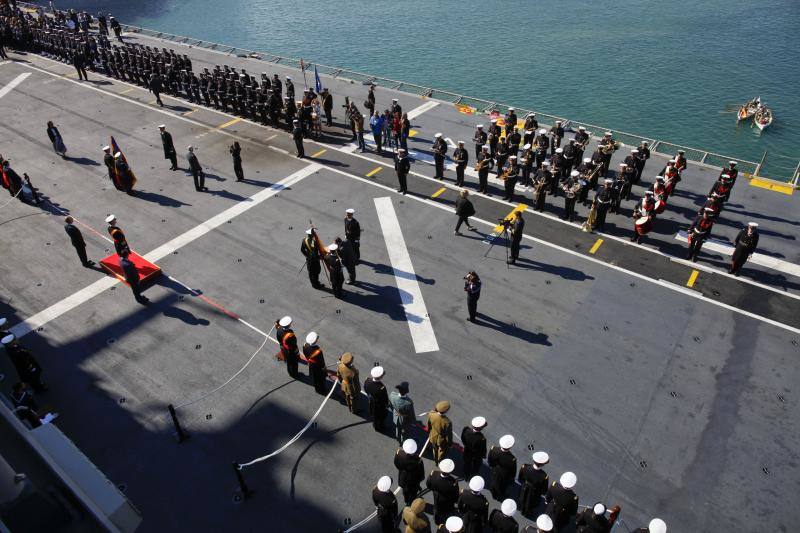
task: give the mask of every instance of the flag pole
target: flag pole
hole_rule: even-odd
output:
[[[307,91],[307,86],[306,73],[305,65],[303,60],[301,57],[300,62],[301,70],[303,74],[304,82],[304,87]]]

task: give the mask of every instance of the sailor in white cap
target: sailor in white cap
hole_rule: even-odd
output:
[[[319,336],[316,332],[312,331],[307,334],[305,342],[302,350],[303,356],[307,363],[309,375],[311,378],[316,392],[321,395],[325,395],[329,392],[326,389],[326,377],[327,373],[323,351],[319,345]]]
[[[435,523],[440,524],[444,522],[447,517],[453,514],[459,497],[459,492],[458,481],[452,474],[455,465],[451,459],[442,459],[438,465],[438,470],[432,470],[426,481],[426,487],[433,492],[434,502],[434,513]]]
[[[394,460],[394,464],[398,471],[398,485],[402,488],[404,500],[407,506],[416,498],[420,490],[420,484],[424,478],[424,467],[421,459],[417,454],[417,443],[412,439],[406,439],[402,444],[401,448],[397,450]]]
[[[478,186],[478,192],[492,196],[488,191],[488,177],[489,171],[494,164],[494,161],[490,153],[490,148],[488,145],[484,145],[477,157],[476,162],[475,169],[478,173],[478,177],[479,181]]]
[[[508,134],[506,138],[506,142],[508,145],[508,150],[510,155],[518,156],[519,150],[520,145],[522,140],[522,137],[517,127],[513,127],[512,132]]]
[[[372,418],[374,430],[379,433],[383,432],[387,415],[387,408],[389,403],[388,392],[382,380],[385,373],[383,366],[375,366],[370,371],[370,377],[365,380],[364,385],[364,391],[367,395],[369,399],[369,413]]]
[[[679,173],[687,168],[687,160],[685,156],[685,150],[679,150],[674,158],[675,163],[675,167]]]
[[[356,264],[360,261],[360,237],[361,231],[360,224],[354,216],[355,210],[351,208],[348,208],[345,213],[344,224],[345,238],[351,245],[355,256]]]
[[[686,259],[695,262],[704,242],[710,235],[714,222],[713,216],[714,212],[712,208],[704,208],[697,216],[687,231],[688,243],[688,250]]]
[[[398,514],[398,504],[394,493],[391,491],[392,481],[391,477],[384,475],[378,481],[372,492],[372,499],[375,506],[377,515],[381,529],[381,533],[396,533],[396,529],[394,523],[395,519]]]
[[[574,138],[576,149],[575,158],[574,160],[576,163],[582,160],[584,156],[584,152],[589,142],[590,138],[589,134],[583,126],[579,126],[578,130],[575,135]]]
[[[516,126],[517,124],[517,116],[515,112],[515,108],[509,107],[507,112],[504,118],[504,125],[506,136],[508,137]]]
[[[483,124],[478,124],[474,135],[473,140],[475,144],[475,151],[476,159],[478,159],[484,145],[486,145],[487,139],[487,133],[483,129]]]
[[[538,130],[538,134],[534,139],[533,146],[536,156],[535,165],[537,170],[541,168],[542,164],[545,160],[549,147],[550,141],[547,135],[547,131],[544,127]]]
[[[334,243],[327,246],[328,252],[325,256],[324,260],[328,270],[333,293],[335,298],[339,299],[343,298],[343,285],[345,280],[344,275],[342,259],[339,255],[339,245]]]
[[[187,148],[187,153],[186,157],[189,165],[189,169],[193,177],[195,189],[199,192],[208,190],[204,185],[205,181],[205,177],[203,169],[195,153],[195,147],[190,144]]]
[[[613,192],[612,179],[606,178],[603,185],[598,188],[594,199],[597,204],[596,211],[596,215],[594,228],[598,228],[602,231],[604,229],[607,213],[611,206],[614,197]]]
[[[558,120],[553,127],[552,126],[549,132],[551,141],[550,148],[551,152],[551,156],[555,153],[556,149],[561,146],[561,142],[564,136],[564,130],[562,125],[562,121]]]
[[[319,281],[319,277],[322,267],[320,262],[322,258],[322,252],[320,244],[313,228],[310,228],[305,231],[306,234],[301,244],[301,252],[305,258],[305,264],[311,285],[314,289],[321,289],[324,285]]]
[[[162,124],[157,127],[159,128],[165,159],[170,160],[171,164],[170,170],[174,171],[178,169],[177,164],[177,156],[172,137],[170,133],[166,129],[166,125]]]
[[[392,99],[392,103],[390,109],[392,116],[394,116],[398,113],[401,117],[402,115],[402,108],[397,99],[395,98],[396,99]]]
[[[481,433],[488,423],[483,416],[476,416],[471,421],[470,425],[463,428],[460,436],[463,449],[463,475],[464,479],[469,479],[478,474],[481,464],[487,453],[487,445],[485,436]]]
[[[459,188],[464,186],[464,175],[469,159],[468,152],[464,146],[464,141],[458,141],[457,146],[453,153],[452,158],[456,166],[456,184]]]
[[[590,532],[611,531],[613,525],[605,515],[607,510],[604,504],[599,502],[585,509],[576,516],[576,531],[590,533]]]
[[[554,153],[551,158],[551,170],[554,176],[554,180],[557,182],[566,177],[567,162],[563,154],[563,148],[556,148]],[[557,195],[557,190],[553,191]]]
[[[502,501],[505,497],[507,489],[514,480],[517,470],[517,461],[511,450],[515,442],[513,435],[504,435],[499,440],[499,446],[492,446],[489,451],[487,461],[492,471],[491,492],[496,501]]]
[[[0,339],[6,337],[9,333],[6,329],[8,321],[5,317],[0,317]]]
[[[602,155],[602,169],[600,172],[603,177],[607,177],[611,158],[617,147],[616,142],[613,140],[611,131],[606,131],[603,138],[598,142],[598,150]]]
[[[522,485],[520,490],[519,503],[521,513],[526,516],[531,517],[533,512],[539,505],[542,497],[547,492],[549,481],[548,474],[542,469],[549,461],[549,455],[543,451],[537,451],[532,454],[532,463],[524,463],[518,474],[518,479]]]
[[[113,155],[111,152],[111,147],[107,145],[102,148],[104,155],[104,163],[107,168],[108,176],[112,183],[118,189],[119,189],[115,175],[115,163]]]
[[[42,380],[42,368],[29,350],[20,345],[13,333],[6,333],[0,341],[17,372],[20,381],[27,383],[37,392],[43,392],[47,390],[47,387]]]
[[[447,153],[447,144],[441,133],[436,133],[434,136],[434,142],[432,145],[432,149],[434,157],[435,167],[435,174],[434,178],[441,180],[444,179],[444,167],[445,157]]]
[[[287,371],[290,376],[296,380],[299,376],[298,369],[299,353],[296,335],[291,328],[292,318],[287,315],[278,320],[275,324],[276,338],[280,347],[280,354],[282,359],[286,361]]]
[[[537,517],[536,522],[537,533],[548,533],[553,531],[553,522],[551,518],[546,514],[542,514]]]
[[[519,174],[519,167],[517,161],[517,156],[512,155],[508,157],[509,165],[506,169],[502,171],[500,178],[504,183],[504,200],[511,202],[514,201],[515,186],[517,182]]]
[[[483,478],[479,476],[473,476],[468,483],[469,490],[462,490],[459,497],[458,508],[464,522],[464,530],[468,532],[483,532],[488,522],[488,518],[489,502],[481,493],[485,485]]]
[[[286,95],[293,103],[295,100],[295,89],[292,80],[291,76],[286,75],[285,80],[285,91]]]
[[[528,187],[532,186],[531,173],[535,159],[535,155],[532,149],[532,145],[529,143],[525,143],[522,148],[522,152],[519,161],[521,169],[521,185]]]
[[[547,161],[542,161],[541,167],[537,170],[533,185],[534,210],[541,212],[543,211],[545,205],[545,201],[548,190],[552,187],[555,180],[550,170],[550,163]]]
[[[575,474],[571,472],[565,472],[558,481],[554,481],[548,490],[546,498],[550,512],[548,513],[553,519],[555,529],[559,530],[564,527],[574,519],[578,509],[578,497],[572,490],[577,482],[577,478]]]
[[[513,518],[517,511],[517,505],[514,499],[505,499],[501,504],[500,509],[494,509],[491,513],[489,519],[489,528],[494,533],[516,533],[519,529],[519,523]]]
[[[464,523],[462,519],[458,516],[450,516],[445,522],[445,529],[447,533],[464,533]]]
[[[657,518],[653,518],[649,523],[647,528],[636,529],[636,533],[667,533],[667,526],[663,519]]]
[[[304,158],[305,154],[303,140],[303,129],[301,125],[299,120],[295,119],[292,122],[291,134],[296,147],[296,154],[298,158]],[[363,138],[363,131],[362,136]]]
[[[562,188],[564,192],[565,202],[564,214],[561,218],[570,222],[573,220],[576,202],[577,202],[579,194],[582,188],[579,178],[579,172],[576,170],[572,170],[569,176],[563,181]]]
[[[732,260],[729,272],[735,276],[739,276],[741,269],[749,257],[754,253],[757,248],[759,238],[758,227],[758,223],[750,221],[747,226],[739,231],[734,242],[735,248],[732,256]]]
[[[407,176],[410,171],[410,162],[407,156],[406,149],[400,148],[395,159],[395,169],[399,185],[397,192],[405,195],[407,191]]]
[[[123,231],[117,225],[117,220],[115,215],[111,214],[106,217],[105,222],[108,224],[107,231],[111,237],[114,243],[115,251],[119,256],[130,252],[130,247]]]

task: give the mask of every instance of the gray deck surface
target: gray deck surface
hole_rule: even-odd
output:
[[[526,216],[530,238],[525,240],[520,264],[507,269],[501,241],[485,257],[491,225],[478,223],[479,233],[453,237],[454,215],[435,205],[453,205],[455,187],[430,200],[439,187],[428,164],[414,164],[407,197],[394,193],[395,176],[389,167],[366,179],[382,157],[335,150],[349,142],[340,128],[320,146],[307,143],[307,155],[326,147],[321,170],[158,262],[165,272],[267,332],[275,318],[291,313],[299,338],[312,329],[319,332],[329,365],[345,349],[354,353],[363,379],[376,361],[386,367],[388,386],[407,379],[419,413],[448,398],[456,433],[477,414],[488,418],[487,438],[494,444],[503,433],[515,434],[517,460],[528,461],[531,447],[551,453],[550,477],[574,470],[581,504],[621,504],[624,523],[635,528],[660,515],[673,531],[791,531],[800,497],[800,468],[796,446],[800,433],[796,399],[800,280],[749,263],[738,281],[721,272],[723,258],[704,254],[694,288],[683,287],[694,267],[669,258],[685,252],[673,236],[719,172],[691,164],[652,239],[642,248],[532,213]],[[394,441],[342,406],[337,391],[313,429],[284,453],[243,472],[255,495],[245,503],[232,502],[236,485],[231,466],[275,450],[302,428],[321,402],[307,381],[293,382],[274,359],[275,345],[269,342],[246,371],[219,393],[179,412],[191,438],[178,446],[165,408],[214,388],[239,369],[264,338],[167,278],[146,291],[153,304],[137,306],[126,286],[117,284],[22,339],[39,357],[51,387],[46,399],[62,414],[56,424],[128,495],[145,517],[140,531],[333,531],[372,512],[370,489],[381,474],[393,474]],[[134,249],[144,254],[309,164],[279,151],[293,148],[288,134],[242,121],[220,130],[232,117],[167,97],[165,110],[152,106],[148,91],[90,73],[89,84],[43,73],[73,74],[72,67],[34,56],[13,55],[21,63],[0,65],[0,87],[22,73],[33,73],[2,100],[1,153],[55,205],[104,234],[104,217],[114,212]],[[12,202],[0,211],[0,314],[16,324],[105,276],[80,265],[64,233],[59,211]],[[341,220],[345,208],[354,207],[364,230],[359,281],[343,302],[308,286],[298,246],[310,217],[327,243],[343,231]],[[798,263],[796,198],[752,187],[740,179],[714,233],[730,240],[747,219],[761,222],[760,251]],[[441,350],[415,354],[373,200],[392,198]],[[444,103],[411,121],[418,132],[410,147],[428,150],[434,132],[469,141],[476,120]],[[209,193],[195,193],[189,174],[167,170],[156,125],[166,123],[180,154],[192,143],[208,175]],[[114,134],[139,179],[135,198],[117,192],[107,179],[101,149]],[[461,276],[474,267],[485,282],[477,324],[467,323]],[[291,70],[192,49],[195,71],[213,62],[284,75]],[[44,131],[47,119],[57,121],[73,160],[63,161],[53,153]],[[494,222],[514,205],[475,195],[478,218]],[[246,183],[236,183],[227,149],[234,137],[242,141]],[[325,78],[339,108],[345,93],[361,103],[366,88]],[[628,240],[632,200],[623,215],[610,215],[608,233]],[[396,96],[407,111],[425,102],[410,96],[378,90],[379,108]],[[105,257],[109,243],[84,229],[91,259]],[[644,177],[660,169],[659,155],[649,162]],[[587,252],[599,236],[605,242],[592,257]],[[547,211],[559,215],[562,198]]]

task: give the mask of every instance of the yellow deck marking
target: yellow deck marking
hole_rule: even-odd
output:
[[[419,133],[417,130],[411,129],[409,131],[409,137],[413,137],[417,135]]]
[[[199,110],[197,109],[193,109],[193,110],[186,112],[181,115],[186,116],[187,116],[192,114]]]
[[[439,189],[430,196],[433,198],[435,198],[439,196],[444,192],[447,190],[445,189],[447,188],[443,187]]]
[[[383,167],[377,167],[365,175],[368,177],[371,177],[381,171]]]
[[[687,287],[693,287],[693,286],[696,281],[699,274],[699,270],[693,270],[686,284]]]
[[[782,193],[782,194],[793,195],[794,191],[794,187],[790,185],[783,185],[763,180],[756,178],[752,178],[749,183],[753,186]]]
[[[119,94],[126,94],[135,90],[137,88],[131,87],[133,88],[130,88],[120,92]]]
[[[506,214],[505,220],[511,220],[513,216],[516,212],[521,212],[527,210],[527,205],[523,203],[515,207],[507,216]],[[499,233],[503,231],[503,225],[497,225],[494,229],[494,233]]]
[[[238,117],[237,117],[222,124],[216,127],[218,128],[215,129],[224,129],[228,127],[241,121],[242,119]]]
[[[65,77],[70,78],[74,78],[78,76],[77,72],[74,72],[70,73],[64,74]]]
[[[328,149],[322,149],[311,156],[312,158],[316,158],[319,157],[324,154],[327,150]]]
[[[603,239],[598,238],[594,244],[589,251],[589,254],[595,254],[603,242]]]

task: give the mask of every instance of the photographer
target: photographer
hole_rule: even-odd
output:
[[[508,230],[510,234],[510,255],[509,264],[514,264],[518,258],[525,222],[522,216],[522,211],[516,211],[513,218],[508,226]]]
[[[463,278],[465,281],[464,290],[467,294],[467,303],[469,315],[468,320],[472,322],[476,321],[477,306],[481,290],[481,282],[479,277],[475,271],[471,271]]]

